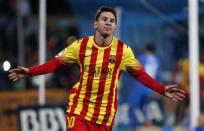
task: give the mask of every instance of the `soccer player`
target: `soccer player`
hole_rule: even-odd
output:
[[[141,65],[134,56],[130,47],[116,38],[113,34],[116,30],[117,18],[116,11],[110,7],[102,7],[97,11],[93,25],[96,31],[94,36],[90,36],[77,40],[58,54],[57,56],[43,64],[38,66],[28,67],[28,68],[20,66],[17,68],[9,71],[9,78],[14,81],[18,80],[20,78],[28,77],[50,73],[63,66],[77,63],[80,67],[80,79],[71,90],[68,97],[67,119],[67,130],[72,131],[111,131],[113,126],[115,116],[117,109],[117,102],[118,82],[122,71],[126,71],[134,77],[138,81],[160,94],[166,96],[175,101],[179,101],[185,99],[185,92],[177,87],[176,85],[169,85],[165,86],[153,79],[146,73]]]

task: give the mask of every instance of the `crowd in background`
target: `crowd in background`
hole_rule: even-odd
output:
[[[5,8],[1,8],[0,25],[0,62],[1,66],[6,59],[11,62],[12,68],[17,66],[19,63],[18,59],[19,55],[18,48],[18,37],[17,32],[18,28],[17,23],[17,7],[15,7],[17,1],[13,0],[4,1],[0,2],[0,6]],[[65,16],[56,15],[52,16],[48,15],[47,21],[48,21],[47,25],[46,34],[46,59],[48,60],[56,55],[64,48],[70,44],[79,37],[79,28],[73,18],[70,12],[65,12],[65,14],[69,14],[67,19]],[[38,64],[38,55],[39,51],[38,44],[38,14],[32,9],[29,1],[23,0],[21,4],[21,11],[23,22],[24,40],[25,52],[24,50],[25,60],[25,66],[30,66]],[[47,77],[47,83],[46,81],[48,87],[70,88],[79,76],[78,74],[78,70],[75,66],[68,70],[66,69],[58,71],[53,75]],[[2,65],[0,68],[0,81],[1,85],[0,90],[18,90],[25,89],[25,87],[19,87],[18,83],[13,83],[8,80],[7,73],[3,70]],[[30,78],[25,80],[26,88],[33,88],[38,86],[37,78]],[[68,68],[67,66],[63,68]]]

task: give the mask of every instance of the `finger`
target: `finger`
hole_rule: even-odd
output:
[[[178,85],[167,85],[165,90],[168,92],[170,91],[174,91],[174,90],[178,89],[177,86]]]
[[[179,96],[186,98],[187,98],[188,94],[187,96],[187,92],[181,90],[177,92]]]
[[[17,73],[15,72],[11,72],[13,73],[9,73],[8,76],[11,75],[17,75]]]
[[[14,68],[16,69],[12,69],[8,72],[17,72],[21,70],[18,68]]]
[[[183,99],[183,97],[180,97],[176,95],[173,97],[179,101],[182,101]]]
[[[15,73],[11,73],[7,76],[10,77],[11,77],[17,74]]]
[[[7,72],[11,73],[14,72],[14,69],[11,69]]]
[[[177,96],[183,99],[185,99],[187,95],[186,96],[186,92],[182,93],[184,92],[177,92],[176,95]]]
[[[24,70],[24,67],[20,66],[16,66],[19,68],[17,69]]]
[[[178,92],[185,94],[187,92],[181,89],[177,89]]]
[[[177,84],[173,84],[171,85],[167,85],[168,88],[177,88],[179,86]]]
[[[172,100],[176,102],[178,102],[178,100],[177,99],[173,97]]]
[[[180,97],[185,98],[186,96],[187,95],[180,93],[175,94]]]
[[[18,78],[17,76],[8,77],[10,78],[8,79],[12,80]]]
[[[20,78],[16,78],[12,80],[13,82],[19,79]]]
[[[16,73],[12,73],[7,76],[10,77],[16,76]]]

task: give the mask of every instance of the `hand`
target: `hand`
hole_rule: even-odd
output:
[[[27,77],[29,72],[28,68],[22,67],[23,66],[18,66],[17,68],[9,70],[9,75],[8,76],[10,80],[15,81],[21,78],[23,78]]]
[[[177,102],[179,101],[183,101],[184,100],[186,96],[186,92],[185,91],[178,88],[177,85],[169,85],[165,86],[165,96],[166,96],[171,99]]]

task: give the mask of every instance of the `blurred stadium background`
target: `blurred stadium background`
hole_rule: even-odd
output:
[[[189,82],[188,78],[189,72],[188,24],[188,0],[94,0],[47,0],[46,54],[46,61],[53,57],[60,51],[77,38],[83,37],[94,33],[92,26],[96,10],[102,5],[107,5],[115,7],[119,12],[119,26],[116,35],[131,47],[138,58],[145,53],[145,48],[150,43],[155,45],[155,56],[159,59],[160,67],[158,73],[160,81],[165,84],[172,83],[178,83],[179,87],[189,91]],[[67,93],[72,86],[79,78],[79,72],[77,66],[68,67],[46,76],[46,96],[44,105],[39,105],[38,100],[38,95],[39,77],[28,78],[24,80],[20,80],[14,83],[8,80],[7,74],[7,70],[18,65],[29,66],[38,64],[38,54],[39,50],[38,46],[39,22],[39,0],[0,0],[0,98],[0,131],[65,131],[65,120],[64,116],[65,112]],[[181,131],[185,131],[189,129],[190,121],[190,111],[188,102],[182,103],[176,103],[149,91],[144,88],[144,91],[136,88],[138,85],[128,74],[124,74],[120,82],[119,97],[119,110],[116,119],[114,129],[116,131],[138,131],[159,130],[169,131],[174,130]],[[199,66],[200,94],[200,115],[198,119],[198,127],[201,129],[204,125],[204,118],[202,114],[204,111],[204,55],[203,51],[204,47],[204,1],[200,0],[199,3]],[[19,8],[17,6],[19,1]]]

